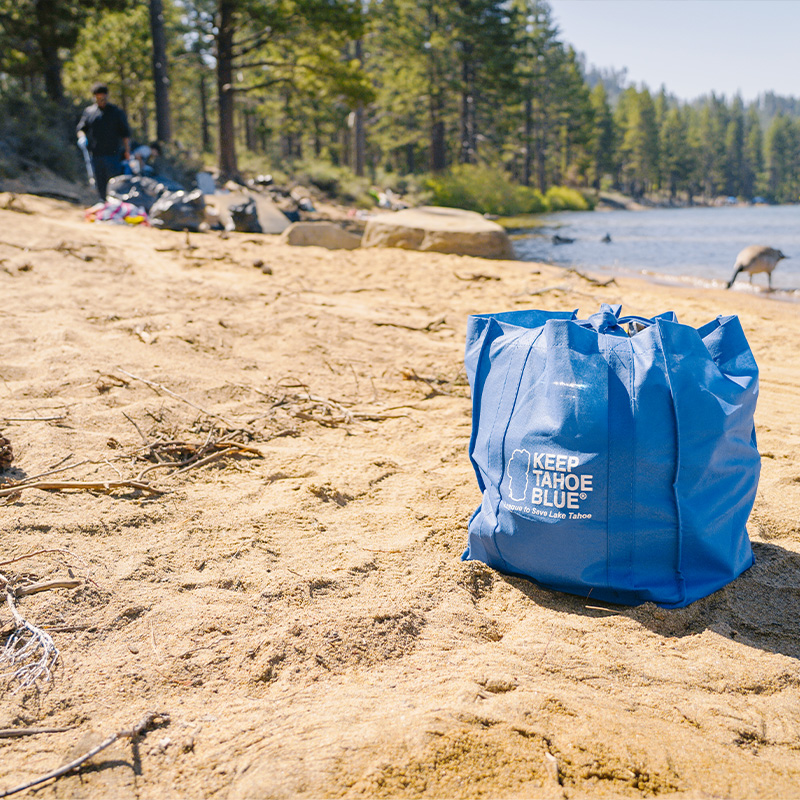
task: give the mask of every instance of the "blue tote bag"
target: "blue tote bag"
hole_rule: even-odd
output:
[[[580,321],[576,312],[518,311],[469,317],[465,362],[472,391],[473,417],[470,455],[484,499],[469,522],[468,546],[462,558],[480,560],[501,571],[524,575],[546,587],[604,601],[633,605],[649,600],[665,607],[682,607],[723,587],[754,563],[746,525],[755,497],[760,469],[753,418],[758,392],[758,369],[737,316],[719,317],[698,329],[679,324],[672,311],[652,318],[620,317],[620,307],[603,305],[600,312]]]

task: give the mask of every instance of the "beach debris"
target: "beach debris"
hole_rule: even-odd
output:
[[[744,271],[749,274],[751,284],[753,274],[766,272],[768,276],[768,285],[771,290],[771,275],[780,260],[788,258],[781,251],[768,246],[755,245],[744,248],[738,255],[735,262],[733,275],[726,288],[730,289],[739,273]]]
[[[18,685],[17,690],[35,686],[39,680],[48,681],[60,655],[57,646],[48,632],[26,619],[18,608],[18,601],[27,596],[57,589],[74,589],[83,585],[85,580],[73,578],[70,570],[70,577],[42,581],[32,580],[28,574],[24,577],[0,573],[0,587],[12,616],[13,628],[3,633],[8,635],[0,655],[0,670],[2,675]],[[4,561],[0,566],[4,566],[53,551],[43,550]]]
[[[116,198],[111,198],[103,202],[99,202],[85,211],[85,218],[87,222],[106,222],[118,224],[149,224],[148,214],[144,208]]]
[[[447,327],[446,317],[440,317],[430,322],[423,326],[414,326],[402,323],[387,321],[379,321],[372,323],[380,327],[385,326],[401,328],[414,331],[427,332],[437,332],[443,327]]]
[[[241,232],[252,233],[262,233],[263,231],[258,218],[258,212],[255,200],[252,198],[246,198],[240,202],[230,205],[228,209],[234,226],[234,230]]]
[[[458,280],[465,281],[499,281],[502,279],[498,276],[482,273],[473,273],[463,276],[454,271],[454,275]]]
[[[576,269],[570,268],[566,270],[567,272],[575,275],[591,284],[591,285],[599,287],[606,287],[617,283],[614,277],[604,281],[592,277]]]
[[[158,394],[164,393],[194,408],[209,417],[217,419],[227,426],[231,430],[236,430],[237,426],[215,413],[211,412],[169,389],[169,388],[161,384],[133,374],[120,367],[116,369],[130,378],[141,382],[147,385]],[[187,235],[187,245],[188,243],[188,233]]]
[[[127,488],[155,495],[160,495],[166,492],[141,481],[129,480],[115,480],[113,481],[58,481],[54,482],[46,481],[22,481],[4,484],[0,490],[0,498],[16,498],[22,491],[30,489],[38,489],[44,491],[68,491],[72,490],[93,491],[108,493],[121,488]]]
[[[204,444],[198,444],[176,441],[155,442],[149,445],[149,451],[145,458],[152,459],[155,463],[141,471],[137,477],[137,482],[141,482],[147,473],[160,469],[176,469],[170,477],[228,457],[239,456],[263,457],[263,452],[244,443],[225,439],[216,441],[211,439],[211,433]]]
[[[201,190],[197,189],[190,192],[183,191],[167,192],[161,195],[150,209],[150,222],[154,227],[179,231],[184,230],[196,232],[200,231],[205,222],[205,198]]]
[[[27,736],[38,735],[50,733],[59,733],[73,730],[74,726],[68,727],[56,727],[46,728],[42,727],[30,728],[10,728],[0,729],[0,739],[5,738],[19,738]]]
[[[257,259],[253,262],[253,266],[260,269],[264,275],[273,275],[273,268],[269,265],[265,263],[262,259]]]
[[[31,781],[0,793],[0,799],[29,789],[72,772],[120,739],[127,738],[134,741],[148,731],[168,725],[170,721],[169,713],[149,711],[133,728],[120,730],[108,737],[98,745],[67,764]]]
[[[13,461],[13,452],[10,440],[0,432],[0,472],[9,469]]]
[[[107,188],[107,198],[112,198],[131,203],[149,212],[153,205],[163,194],[183,189],[183,187],[175,182],[157,179],[152,177],[135,175],[120,175],[110,179]]]

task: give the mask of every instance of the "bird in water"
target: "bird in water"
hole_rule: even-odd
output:
[[[738,255],[735,262],[733,275],[726,288],[730,289],[740,272],[749,272],[751,284],[753,274],[763,272],[768,273],[768,283],[771,290],[771,275],[779,261],[788,257],[779,250],[771,247],[759,245],[745,247]]]
[[[574,243],[574,239],[567,237],[563,237],[557,234],[552,236],[552,244],[569,244]]]
[[[601,242],[606,243],[611,243],[612,239],[609,233],[606,233],[604,237],[602,238]]]

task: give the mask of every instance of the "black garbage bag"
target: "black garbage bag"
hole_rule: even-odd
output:
[[[236,231],[251,233],[263,233],[262,229],[258,219],[257,208],[255,200],[251,198],[229,207],[229,212]]]
[[[194,232],[198,232],[205,218],[205,201],[203,193],[199,188],[189,192],[183,190],[164,193],[152,206],[149,213],[151,224],[155,227],[173,230],[188,230]]]
[[[145,209],[148,213],[156,201],[165,193],[178,191],[184,188],[172,181],[146,176],[121,175],[113,178],[108,182],[107,197],[112,197]]]

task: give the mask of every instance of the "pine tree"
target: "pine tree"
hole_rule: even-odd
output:
[[[594,113],[593,117],[594,121],[591,148],[593,163],[593,186],[598,191],[601,187],[602,177],[615,173],[617,136],[612,113],[608,101],[608,96],[603,83],[598,83],[591,92],[590,99]]]

